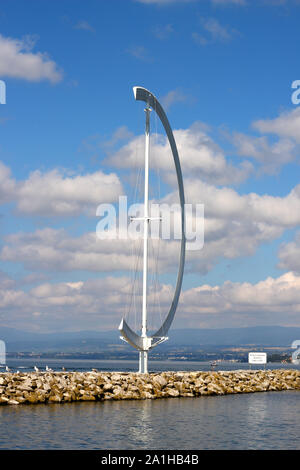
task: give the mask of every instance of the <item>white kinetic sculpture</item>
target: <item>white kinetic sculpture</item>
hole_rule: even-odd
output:
[[[139,351],[139,373],[148,373],[148,351],[152,348],[168,339],[167,334],[173,320],[177,307],[181,289],[182,283],[185,259],[185,218],[184,207],[185,201],[182,175],[178,153],[173,133],[166,115],[161,105],[154,95],[143,87],[133,87],[135,99],[146,103],[145,111],[146,115],[145,146],[145,173],[144,196],[144,214],[143,218],[144,224],[143,253],[143,280],[142,303],[142,325],[141,336],[134,332],[123,318],[120,324],[119,329],[122,335],[121,338],[130,344]],[[179,266],[175,291],[171,306],[165,320],[159,329],[155,333],[150,336],[147,335],[147,284],[149,224],[152,219],[149,215],[149,161],[150,139],[150,115],[151,107],[156,112],[164,128],[169,141],[174,161],[177,177],[178,186],[181,211],[181,242]]]

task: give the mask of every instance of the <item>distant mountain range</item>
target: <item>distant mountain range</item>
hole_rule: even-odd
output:
[[[232,346],[244,346],[248,345],[270,347],[284,347],[289,348],[294,340],[300,339],[300,327],[258,326],[256,327],[211,329],[176,329],[169,332],[169,340],[159,347],[166,349],[187,346],[194,348]],[[96,331],[62,332],[52,333],[46,334],[22,331],[12,328],[0,327],[0,339],[6,342],[7,352],[15,352],[32,351],[36,352],[55,351],[67,352],[80,351],[86,351],[93,352],[115,350],[119,349],[124,351],[133,349],[120,340],[118,331]]]

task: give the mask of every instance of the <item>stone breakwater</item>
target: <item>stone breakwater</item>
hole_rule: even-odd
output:
[[[167,372],[146,374],[106,372],[93,371],[89,372],[45,372],[23,373],[0,373],[0,405],[32,404],[41,403],[61,403],[82,401],[128,400],[151,399],[174,397],[191,397],[272,391],[293,390],[300,390],[300,370],[284,370],[270,370],[248,371],[242,370],[234,371],[202,372]]]

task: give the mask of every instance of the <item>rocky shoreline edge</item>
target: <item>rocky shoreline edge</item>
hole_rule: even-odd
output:
[[[177,397],[191,397],[272,391],[295,390],[300,390],[300,371],[280,369],[272,370],[248,370],[226,371],[168,372],[144,374],[121,372],[101,372],[94,370],[87,372],[64,372],[0,373],[0,405],[10,405],[48,403],[59,403],[93,401],[155,399]]]

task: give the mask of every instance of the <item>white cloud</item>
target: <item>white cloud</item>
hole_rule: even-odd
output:
[[[257,224],[264,223],[270,227],[274,226],[282,229],[295,227],[300,224],[300,185],[295,186],[285,197],[279,197],[267,195],[260,195],[252,193],[241,195],[231,188],[217,188],[213,186],[199,181],[189,180],[186,185],[186,198],[188,202],[204,201],[206,209],[206,216],[213,217],[234,219],[242,223],[247,220]]]
[[[173,4],[178,3],[190,3],[198,0],[134,0],[139,3],[147,4],[151,5],[152,4],[161,6]]]
[[[277,197],[252,193],[241,195],[232,188],[215,186],[215,184],[237,183],[247,177],[252,169],[251,165],[235,167],[227,162],[222,151],[207,133],[207,128],[198,123],[188,129],[175,131],[185,182],[186,201],[190,203],[203,203],[205,207],[205,243],[203,251],[187,253],[187,271],[208,272],[221,257],[230,259],[254,254],[258,246],[281,236],[284,230],[300,225],[300,185],[295,187],[284,197]],[[2,251],[2,260],[23,263],[26,268],[32,270],[65,271],[80,270],[104,272],[126,270],[132,266],[133,258],[126,241],[97,241],[94,234],[73,238],[64,231],[51,231],[47,229],[31,234],[16,234],[8,237]],[[119,178],[114,173],[106,174],[99,172],[93,174],[69,176],[65,173],[54,170],[46,173],[34,172],[27,179],[16,184],[11,177],[7,178],[8,169],[3,167],[3,180],[8,182],[8,189],[1,199],[8,200],[10,195],[14,195],[18,211],[23,214],[53,216],[61,215],[70,216],[89,212],[95,214],[96,206],[102,202],[114,202],[123,192]],[[144,136],[139,136],[132,140],[108,159],[110,164],[115,164],[119,168],[131,168],[138,165],[143,165],[144,143]],[[175,184],[175,172],[170,149],[166,137],[154,136],[151,155],[162,170],[163,176]],[[176,251],[179,245],[171,244],[164,248],[161,268],[164,272],[177,266]],[[115,141],[129,137],[128,130],[121,128],[120,132],[112,138],[112,147]],[[178,196],[176,192],[164,197],[161,202],[178,203]]]
[[[132,296],[132,280],[128,277],[111,277],[74,282],[45,283],[33,288],[29,292],[13,289],[2,289],[0,283],[0,317],[2,325],[31,330],[39,329],[43,331],[51,330],[58,331],[69,330],[117,328],[121,318],[130,311],[130,300]],[[157,306],[157,298],[158,292],[160,297],[160,306],[164,309],[163,314],[167,314],[167,307],[170,303],[173,290],[169,285],[162,285],[155,293],[150,289],[148,306],[150,310]],[[139,293],[135,298],[136,306],[141,305],[141,297]],[[157,307],[155,312],[159,315]]]
[[[226,161],[225,155],[221,149],[206,132],[206,127],[198,123],[194,123],[190,128],[184,129],[174,130],[174,136],[176,141],[181,163],[184,178],[191,177],[211,182],[215,184],[237,184],[248,178],[252,171],[252,166],[250,162],[244,161],[240,166],[234,166]],[[131,140],[124,146],[114,154],[107,159],[107,163],[119,168],[131,168],[143,166],[144,144],[144,136],[138,136]],[[171,172],[175,179],[174,165],[170,148],[167,138],[164,136],[152,134],[151,151],[151,156],[154,167],[159,167],[165,172]]]
[[[11,170],[0,161],[0,204],[2,204],[14,199],[15,195],[16,184],[15,180],[11,177]]]
[[[166,5],[170,5],[178,3],[190,3],[200,1],[198,0],[133,0],[137,2],[150,5],[152,4],[155,5],[159,5],[161,6]],[[246,0],[210,0],[213,5],[219,5],[223,6],[230,5],[245,5],[247,4]]]
[[[174,131],[175,138],[179,152],[185,185],[186,203],[203,203],[205,208],[205,241],[204,248],[198,252],[191,252],[187,254],[187,270],[205,273],[211,269],[219,259],[224,258],[230,259],[253,255],[259,246],[280,237],[286,229],[295,228],[300,224],[300,185],[296,186],[284,197],[278,197],[253,193],[245,194],[240,194],[232,188],[214,186],[240,182],[248,177],[253,167],[245,160],[245,166],[241,165],[237,167],[230,164],[226,159],[222,151],[207,133],[207,128],[197,124],[188,129]],[[254,156],[265,165],[269,165],[269,170],[273,169],[292,158],[292,149],[287,141],[285,148],[283,139],[280,144],[272,146],[273,158],[271,162],[267,159],[268,143],[262,138],[259,144],[251,148],[252,140],[240,142],[241,153]],[[143,165],[144,141],[144,136],[139,136],[132,140],[108,159],[109,163],[122,168],[130,168]],[[161,136],[153,136],[151,158],[161,169],[163,178],[176,187],[176,178],[173,166],[172,157],[167,139]],[[162,202],[174,203],[178,202],[178,196],[175,192],[164,197]],[[282,152],[284,157],[275,159]],[[264,161],[264,151],[266,156]]]
[[[180,3],[184,3],[199,2],[202,0],[133,0],[136,2],[151,5],[165,6]],[[210,0],[210,3],[214,6],[241,6],[250,5],[251,2],[249,2],[246,0]],[[259,0],[258,4],[264,4],[268,6],[277,6],[286,5],[290,0]],[[299,4],[299,0],[291,0],[291,3]]]
[[[279,262],[278,267],[285,270],[289,270],[294,272],[300,275],[300,235],[299,231],[296,235],[294,240],[290,242],[283,243],[280,247],[278,254]]]
[[[142,258],[141,254],[142,238],[142,233],[138,240],[112,238],[102,240],[97,237],[95,223],[95,232],[90,232],[77,237],[70,236],[64,229],[45,228],[34,232],[20,232],[6,236],[5,241],[0,252],[0,260],[22,263],[26,270],[41,272],[71,272],[78,271],[101,272],[114,272],[121,271],[132,272],[136,269],[142,272]],[[158,269],[163,273],[175,269],[178,265],[178,241],[162,241],[151,240],[148,264],[152,272]],[[156,255],[158,249],[160,253],[160,258],[157,262]]]
[[[3,289],[3,290],[7,289],[11,289],[15,287],[16,283],[13,279],[9,277],[6,273],[1,270],[0,271],[0,290]]]
[[[125,51],[137,59],[146,62],[152,62],[153,60],[148,51],[144,46],[140,45],[134,45],[130,47]]]
[[[127,277],[108,277],[74,282],[45,283],[33,288],[28,293],[11,287],[4,289],[0,286],[0,312],[1,324],[18,328],[59,331],[68,330],[117,328],[121,318],[129,310],[132,287],[132,280]],[[186,290],[182,292],[175,320],[174,327],[216,327],[266,325],[299,326],[300,300],[300,277],[292,273],[287,273],[277,278],[270,277],[255,284],[226,282],[219,286],[204,285]],[[174,289],[168,285],[159,285],[157,292],[150,291],[149,308],[154,308],[160,297],[160,315],[165,316],[168,310]],[[130,323],[135,326],[133,309],[130,316]],[[141,298],[139,294],[136,298],[137,305],[140,305]],[[158,317],[155,322],[162,321]]]
[[[204,35],[193,31],[192,36],[196,43],[202,46],[219,42],[229,42],[238,31],[227,26],[221,25],[219,21],[215,18],[202,18],[200,19],[203,31],[204,31]]]
[[[27,292],[12,289],[0,290],[0,313],[1,323],[7,326],[36,330],[40,328],[44,331],[50,330],[59,331],[71,329],[91,329],[95,327],[101,329],[107,326],[116,327],[121,314],[121,308],[120,296],[124,302],[126,295],[126,286],[128,282],[128,278],[107,278],[102,280],[71,283],[42,284]]]
[[[185,194],[187,203],[200,203],[204,204],[205,217],[204,221],[205,237],[204,248],[200,251],[187,251],[186,271],[191,271],[205,273],[212,269],[219,260],[224,258],[233,259],[243,256],[252,256],[258,247],[280,237],[286,229],[297,227],[300,223],[300,185],[295,187],[291,192],[284,197],[277,197],[266,195],[258,195],[254,193],[241,195],[231,188],[224,187],[218,188],[196,179],[185,179]],[[171,204],[177,201],[177,193],[175,192],[165,197],[162,201]]]
[[[203,18],[202,21],[203,28],[208,32],[209,32],[214,40],[218,40],[225,41],[229,40],[231,36],[227,28],[221,25],[217,19],[215,18]]]
[[[115,130],[112,136],[109,140],[107,140],[98,145],[102,147],[107,150],[110,149],[110,150],[114,148],[115,146],[121,142],[123,142],[133,138],[133,133],[126,127],[128,126],[121,126]]]
[[[170,91],[164,96],[160,99],[160,101],[163,106],[165,110],[167,110],[175,103],[181,102],[185,102],[189,99],[180,89],[176,89]]]
[[[45,173],[35,171],[29,175],[28,179],[18,183],[18,187],[16,192],[17,208],[21,213],[29,215],[54,216],[71,216],[87,211],[94,214],[98,205],[104,202],[114,202],[123,191],[121,183],[117,175],[113,173],[106,174],[101,171],[89,174],[69,176],[63,172],[56,169]]]
[[[285,5],[290,1],[288,0],[263,0],[263,4],[264,4],[268,6],[278,6]],[[297,3],[299,1],[297,0],[293,0]]]
[[[274,134],[282,137],[294,139],[297,143],[300,143],[300,107],[296,107],[293,111],[284,112],[274,119],[264,120],[258,120],[253,123],[253,127],[261,133]]]
[[[238,155],[257,160],[262,165],[261,170],[266,173],[273,174],[277,172],[282,166],[295,160],[299,149],[293,140],[286,138],[280,139],[274,143],[270,143],[266,136],[257,137],[239,133],[233,133],[232,142],[236,148]]]
[[[129,270],[132,266],[132,258],[131,247],[129,243],[124,241],[106,240],[105,241],[97,239],[96,232],[85,234],[79,237],[70,237],[64,229],[57,230],[49,228],[45,228],[32,233],[19,233],[6,236],[7,244],[3,246],[1,253],[1,259],[7,261],[22,262],[27,269],[33,270],[60,271],[70,271],[83,270],[105,272],[124,270]]]
[[[237,184],[248,178],[252,170],[251,164],[246,162],[239,166],[233,166],[226,158],[222,150],[204,130],[201,126],[196,123],[188,129],[184,130],[178,130],[174,132],[175,140],[176,140],[184,176],[196,178],[211,182],[217,185],[222,184]],[[166,153],[168,149],[168,143],[166,140],[163,151]],[[165,157],[162,161],[166,161]]]
[[[186,258],[186,272],[207,273],[222,258],[233,259],[243,256],[252,256],[260,245],[279,238],[285,230],[300,225],[300,185],[296,187],[285,197],[277,197],[265,195],[260,196],[254,193],[240,195],[231,188],[218,188],[196,179],[188,179],[186,183],[186,203],[204,203],[205,215],[204,225],[205,233],[205,242],[202,250],[188,251]],[[73,237],[64,230],[56,230],[48,228],[31,233],[20,233],[8,235],[5,239],[0,256],[3,261],[20,262],[27,270],[55,272],[78,271],[83,270],[93,272],[131,271],[135,265],[137,252],[142,241],[133,241],[126,239],[113,239],[101,240],[96,237],[96,232],[87,233],[78,237]],[[159,272],[177,272],[179,242],[161,240],[159,247]],[[178,203],[177,193],[175,192],[163,198],[160,202],[172,204]],[[152,270],[155,266],[155,261],[152,257],[148,264]],[[158,249],[158,243],[153,239],[153,249]],[[142,270],[141,258],[137,269]]]
[[[270,174],[274,174],[278,172],[282,166],[294,161],[299,160],[300,146],[300,136],[299,132],[300,124],[300,109],[296,109],[288,112],[284,112],[274,119],[265,119],[257,120],[252,123],[252,127],[261,134],[270,134],[270,136],[265,135],[257,136],[249,135],[242,133],[235,132],[230,136],[226,136],[236,148],[237,154],[243,157],[252,158],[260,163],[259,173],[264,172]]]
[[[274,324],[285,326],[300,326],[300,277],[289,272],[277,278],[270,277],[255,284],[226,282],[220,286],[203,285],[183,292],[180,305],[180,309],[184,318],[185,325],[189,326],[198,325],[216,327],[225,327],[229,325],[244,326]]]
[[[83,30],[93,32],[95,32],[95,29],[85,20],[80,20],[79,22],[74,25],[74,29]]]
[[[97,207],[100,203],[112,203],[118,200],[118,198],[123,192],[122,185],[118,176],[114,173],[105,173],[101,171],[81,175],[71,174],[65,170],[60,170],[56,169],[43,173],[37,170],[31,173],[27,179],[18,182],[12,178],[10,169],[0,161],[0,205],[11,201],[15,202],[18,212],[27,215],[35,215],[48,217],[53,216],[72,216],[84,213],[95,215]]]
[[[211,0],[211,3],[214,5],[219,5],[223,6],[232,5],[243,5],[241,6],[247,5],[247,4],[246,0]]]
[[[62,73],[55,62],[48,57],[47,54],[38,52],[32,52],[34,42],[32,38],[28,37],[22,40],[0,36],[0,77],[10,77],[34,81],[48,80],[52,83],[56,83],[62,80]]]
[[[153,33],[156,38],[163,40],[169,37],[174,31],[173,27],[171,24],[167,24],[162,26],[160,25],[156,26],[153,30]]]

